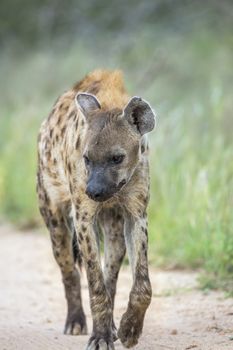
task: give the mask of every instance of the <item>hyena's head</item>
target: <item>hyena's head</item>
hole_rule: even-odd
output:
[[[76,97],[76,101],[87,121],[87,130],[83,155],[87,171],[86,193],[91,199],[101,202],[107,200],[116,194],[123,186],[127,184],[135,170],[140,160],[141,144],[142,136],[152,130],[155,124],[155,116],[149,104],[139,97],[133,97],[128,103],[123,110],[115,109],[107,111],[101,109],[101,105],[95,96],[87,93],[79,93]]]

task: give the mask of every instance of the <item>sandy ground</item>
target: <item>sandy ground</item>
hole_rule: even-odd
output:
[[[53,259],[48,235],[37,232],[15,232],[12,228],[0,226],[0,245],[1,249],[0,268],[0,350],[84,350],[89,336],[66,336],[62,334],[66,310],[66,306],[60,273],[56,264]],[[164,272],[151,269],[151,277],[154,293],[152,302],[146,317],[143,334],[135,349],[156,350],[173,349],[177,350],[200,349],[220,350],[225,349],[233,350],[233,300],[224,298],[224,294],[219,292],[211,292],[207,294],[197,290],[196,285],[197,274],[190,272]],[[128,268],[123,268],[119,280],[115,315],[116,323],[119,324],[120,318],[126,307],[131,283],[131,276]],[[91,329],[91,321],[86,280],[83,275],[83,299],[88,321],[89,333]],[[115,344],[116,350],[124,349],[118,340]]]

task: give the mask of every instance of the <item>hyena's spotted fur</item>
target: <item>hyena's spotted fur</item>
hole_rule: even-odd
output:
[[[78,258],[83,260],[87,274],[93,323],[93,331],[86,349],[114,349],[113,341],[119,337],[124,346],[130,347],[136,344],[142,331],[144,316],[151,299],[151,287],[148,274],[147,249],[148,242],[146,209],[149,197],[148,148],[144,134],[154,128],[154,115],[148,103],[136,97],[130,100],[125,91],[120,72],[96,71],[86,77],[58,99],[49,116],[43,123],[40,130],[38,142],[38,176],[37,187],[40,211],[50,233],[55,258],[61,270],[68,307],[65,329],[66,334],[86,334],[87,330],[85,317],[82,305],[79,273],[75,259],[78,252]],[[127,309],[122,318],[118,332],[113,321],[113,309],[118,273],[127,248],[133,275],[133,284]],[[98,237],[100,231],[104,233],[104,272],[101,267]],[[118,151],[117,155],[110,153]]]

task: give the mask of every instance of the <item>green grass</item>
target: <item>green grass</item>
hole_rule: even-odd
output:
[[[168,33],[158,25],[156,36],[149,26],[137,33],[137,37],[128,37],[126,42],[123,35],[117,37],[114,46],[111,41],[105,42],[99,38],[94,44],[81,42],[73,46],[65,45],[63,50],[55,42],[51,48],[45,47],[26,52],[18,52],[10,47],[1,53],[0,75],[5,77],[1,82],[0,111],[0,212],[2,219],[12,221],[20,226],[34,225],[40,222],[35,193],[36,151],[36,139],[39,126],[43,118],[47,116],[56,97],[86,73],[94,68],[104,66],[108,68],[120,67],[125,71],[128,87],[132,94],[141,95],[152,103],[158,115],[158,129],[150,135],[151,151],[151,200],[149,210],[150,242],[150,259],[155,265],[163,266],[189,268],[203,267],[207,274],[202,279],[202,286],[207,287],[222,286],[227,290],[232,291],[233,263],[233,124],[232,116],[233,104],[231,93],[232,80],[232,35],[227,31],[219,34],[204,28],[198,28],[192,32],[176,33]]]

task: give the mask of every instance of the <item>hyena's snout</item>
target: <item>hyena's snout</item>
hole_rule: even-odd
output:
[[[87,183],[86,192],[87,196],[93,200],[100,202],[105,201],[112,197],[117,191],[117,187],[113,184],[109,185],[107,182],[103,183],[94,181],[90,181]]]
[[[107,174],[103,171],[100,171],[96,172],[92,172],[92,173],[87,182],[86,191],[86,195],[87,193],[88,197],[95,201],[102,202],[107,200],[111,198],[115,193],[119,191],[126,181],[124,180],[119,183],[119,184],[114,181],[107,176]]]
[[[100,183],[96,183],[95,181],[90,181],[87,183],[86,192],[86,193],[90,199],[97,201],[104,201],[111,197],[108,190],[105,185]]]

